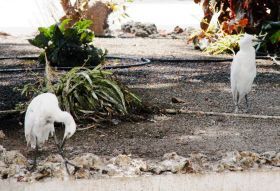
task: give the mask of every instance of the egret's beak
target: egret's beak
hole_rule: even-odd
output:
[[[254,37],[254,39],[252,39],[253,46],[259,45],[262,41],[263,43],[263,40],[261,39],[256,38],[258,37]]]
[[[254,42],[262,42],[263,40],[255,38],[256,39],[251,40]]]
[[[264,40],[260,39],[260,36],[254,35],[252,41],[255,42],[262,42]]]

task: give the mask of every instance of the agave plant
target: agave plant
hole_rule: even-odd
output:
[[[58,83],[56,84],[55,91],[60,100],[61,106],[66,110],[72,113],[73,115],[78,116],[82,114],[93,114],[99,112],[103,112],[110,113],[115,112],[121,114],[128,114],[127,105],[131,101],[135,101],[140,104],[140,99],[132,93],[126,90],[122,87],[111,77],[112,73],[108,71],[96,69],[91,70],[83,67],[78,67],[74,68],[62,77]]]
[[[83,118],[85,115],[98,116],[124,115],[128,113],[132,107],[141,104],[141,100],[125,86],[112,77],[113,75],[111,71],[103,70],[98,67],[94,69],[90,69],[83,67],[75,67],[65,74],[57,81],[52,83],[52,90],[58,97],[61,107],[75,116],[76,119]],[[27,84],[22,90],[22,94],[28,95],[33,94],[32,98],[40,93],[46,92],[45,80],[41,80],[39,84],[35,84],[39,87],[34,89],[34,84]]]

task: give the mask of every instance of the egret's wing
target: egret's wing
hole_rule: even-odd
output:
[[[24,125],[25,137],[28,145],[29,144],[30,144],[32,137],[32,129],[34,126],[35,119],[36,117],[36,113],[35,113],[33,108],[29,106],[26,112],[25,117]]]

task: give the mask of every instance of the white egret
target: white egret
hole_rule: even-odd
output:
[[[59,107],[58,99],[54,94],[50,93],[44,93],[37,96],[32,100],[27,109],[25,117],[25,121],[24,125],[25,131],[25,136],[28,146],[30,145],[31,147],[36,149],[35,152],[34,163],[32,169],[36,168],[36,159],[38,151],[38,147],[42,145],[46,141],[48,140],[49,135],[54,136],[56,144],[59,150],[59,152],[64,160],[68,174],[69,172],[67,164],[74,165],[64,158],[63,151],[62,149],[65,143],[66,139],[70,138],[74,134],[76,130],[76,124],[72,116],[68,112],[62,111]],[[54,122],[59,122],[64,123],[65,127],[64,137],[60,145],[56,136],[54,126]]]
[[[256,52],[254,47],[253,46],[253,40],[257,40],[254,36],[247,34],[246,34],[241,38],[239,42],[240,49],[237,53],[233,58],[233,61],[231,67],[231,77],[230,75],[231,83],[231,89],[235,106],[235,112],[238,112],[238,107],[240,103],[240,102],[245,96],[247,111],[249,110],[248,96],[247,96],[251,89],[254,79],[256,76]]]

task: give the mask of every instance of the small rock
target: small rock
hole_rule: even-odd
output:
[[[235,151],[231,152],[227,152],[223,158],[222,161],[224,163],[228,163],[226,164],[231,163],[235,163],[239,161],[240,161],[241,157],[242,158],[238,151]]]
[[[133,22],[129,22],[121,25],[121,29],[123,32],[130,33],[132,32],[131,29],[133,25]]]
[[[221,165],[223,165],[224,169],[226,169],[232,171],[238,171],[247,169],[252,168],[258,168],[261,163],[261,158],[259,154],[247,151],[237,152],[239,151],[233,151],[235,152],[230,152],[226,153],[226,155],[221,161]]]
[[[125,155],[119,155],[116,157],[114,157],[109,160],[109,165],[108,163],[101,173],[105,174],[104,173],[110,176],[133,176],[142,174],[142,172],[146,172],[148,167],[147,166],[146,162],[140,159],[131,159],[129,156]]]
[[[120,169],[116,166],[112,164],[107,164],[109,165],[106,165],[102,171],[103,175],[105,171],[107,175],[112,176],[118,176],[119,174],[119,177],[122,173],[122,170]]]
[[[254,160],[251,159],[253,158],[244,157],[246,158],[242,158],[240,161],[240,164],[242,167],[247,169],[250,168],[254,167],[255,163],[256,164]]]
[[[172,153],[168,153],[164,154],[163,158],[164,160],[159,163],[163,166],[164,166],[167,171],[170,171],[174,173],[181,172],[192,171],[190,160],[189,162],[188,159],[184,157],[177,155],[177,153],[173,152]]]
[[[260,156],[269,161],[270,161],[276,156],[276,152],[274,151],[268,151],[266,152],[261,154]]]
[[[0,36],[9,36],[11,35],[5,32],[0,32]]]
[[[3,131],[1,129],[0,131],[0,140],[5,138],[5,135]]]
[[[157,175],[161,174],[161,173],[166,171],[165,165],[164,167],[162,164],[153,162],[149,162],[147,165],[147,170],[148,172],[152,172],[153,174],[157,174]]]
[[[61,163],[64,162],[64,161],[61,155],[57,154],[52,154],[48,156],[45,160],[45,162],[57,163]]]
[[[51,177],[51,172],[48,170],[44,169],[42,170],[35,176],[35,180],[37,180],[38,181],[48,177]]]
[[[26,166],[27,164],[27,159],[18,151],[14,150],[12,151],[8,151],[4,153],[4,162],[7,164],[13,164],[22,165]]]
[[[112,163],[118,166],[125,167],[130,165],[132,161],[132,159],[126,155],[123,155],[122,154],[118,155],[118,156],[111,159],[110,161],[114,162]]]
[[[0,147],[0,155],[6,151],[6,150],[1,144]]]
[[[159,115],[154,115],[153,118],[154,122],[159,121],[164,121],[169,120],[172,118],[169,116],[167,116],[163,114]]]
[[[179,39],[179,36],[174,34],[172,34],[169,36],[173,39]]]
[[[185,173],[190,173],[194,172],[190,161],[186,158],[178,155],[174,152],[170,153],[166,153],[163,157],[164,160],[160,162],[148,162],[147,167],[147,171],[156,174],[161,174],[169,171],[173,173],[180,173],[178,172]]]
[[[121,26],[121,30],[126,33],[131,33],[138,37],[147,37],[151,35],[157,34],[158,33],[157,28],[155,24],[148,23],[134,22],[129,22],[127,23],[126,23]]]
[[[184,31],[181,27],[177,26],[176,26],[173,31],[175,34],[179,34],[184,32]]]
[[[211,167],[209,166],[211,166],[206,155],[199,153],[192,153],[190,156],[190,160],[192,163],[192,167],[195,172],[202,172],[210,169]]]
[[[1,144],[0,147],[0,161],[4,161],[5,156],[6,152],[6,150]]]
[[[161,36],[158,34],[153,34],[149,35],[149,38],[156,39],[156,38],[160,38]]]
[[[75,174],[75,178],[78,179],[89,179],[90,177],[90,171],[86,169],[81,168],[81,169],[78,170]]]
[[[145,31],[141,29],[137,29],[139,30],[135,31],[135,36],[140,37],[148,37],[149,36],[148,32]]]
[[[82,166],[83,168],[92,169],[102,169],[104,165],[104,164],[100,157],[91,153],[86,153],[81,156],[79,156],[73,159],[72,162],[78,166]]]
[[[184,103],[186,102],[182,99],[174,97],[173,96],[171,100],[173,104],[174,103]]]
[[[139,174],[140,171],[144,171],[144,172],[148,170],[148,167],[147,162],[140,159],[134,159],[133,158],[132,163],[131,165],[136,169],[136,173]]]
[[[148,33],[149,35],[156,34],[158,33],[157,28],[155,24],[147,23],[148,24],[144,24],[145,29]]]
[[[271,164],[274,166],[280,167],[280,153],[277,153],[271,160]]]
[[[13,177],[17,175],[21,175],[25,173],[22,172],[26,170],[19,165],[15,164],[12,164],[10,165],[6,168],[6,172],[8,173],[9,177]]]
[[[111,121],[114,125],[118,125],[121,121],[117,119],[112,119]]]
[[[161,37],[166,37],[168,35],[166,31],[165,30],[161,30],[160,29],[159,34]]]
[[[241,167],[248,169],[249,168],[256,168],[258,167],[257,163],[260,159],[261,158],[259,154],[252,152],[246,151],[242,151],[244,152],[240,152],[240,154],[242,158],[239,163],[240,163]]]
[[[64,168],[64,163],[58,162],[59,163],[54,162],[42,161],[43,162],[39,163],[37,169],[39,172],[47,170],[51,172],[53,172],[59,169]]]
[[[67,171],[64,164],[59,165],[61,166],[56,166],[52,171],[52,177],[63,179],[68,176]],[[70,165],[68,165],[68,170],[69,168],[70,173],[74,172],[74,167]]]
[[[2,161],[0,161],[0,168],[5,167],[6,167],[6,164]]]

